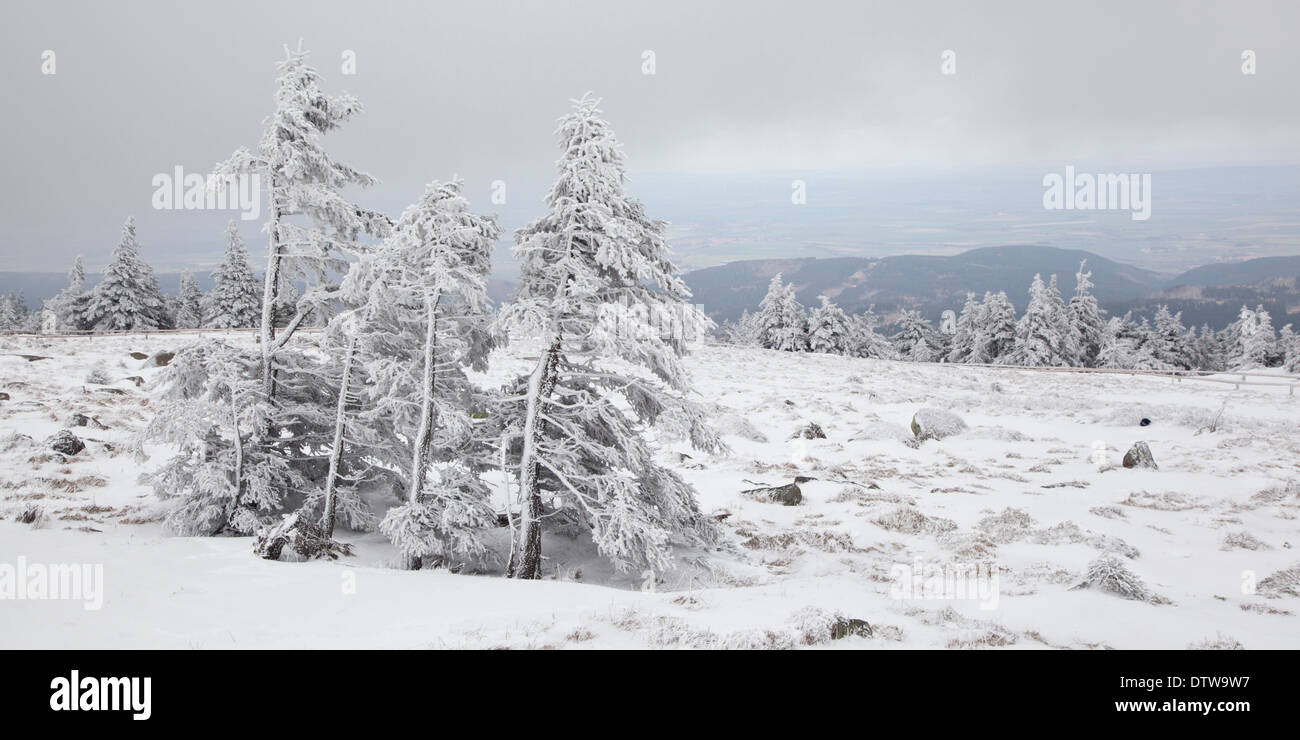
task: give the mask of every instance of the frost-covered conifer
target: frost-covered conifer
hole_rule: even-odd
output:
[[[387,239],[375,250],[362,255],[343,283],[342,296],[354,308],[332,321],[330,332],[341,334],[347,358],[339,398],[355,397],[356,410],[338,405],[330,476],[325,497],[325,529],[332,531],[337,494],[333,483],[340,470],[345,438],[352,440],[349,455],[368,457],[395,474],[402,504],[390,509],[378,527],[400,551],[408,568],[418,568],[426,557],[443,562],[463,562],[481,557],[486,552],[479,533],[496,522],[486,486],[478,475],[493,454],[475,433],[473,415],[483,413],[488,403],[467,378],[466,369],[484,371],[493,342],[488,328],[486,283],[492,247],[500,231],[493,219],[471,213],[458,181],[429,184],[421,200],[406,210]]]
[[[985,305],[977,301],[974,293],[968,293],[965,303],[957,319],[954,333],[948,355],[948,362],[961,363],[984,364],[990,360],[984,355],[986,344],[982,335],[982,330],[986,322]]]
[[[31,313],[21,291],[0,296],[0,331],[17,332],[32,331]]]
[[[264,395],[257,373],[259,354],[230,346],[218,340],[206,340],[181,349],[156,381],[161,410],[145,430],[143,440],[175,446],[177,452],[157,470],[142,477],[169,506],[166,522],[171,530],[182,535],[253,534],[263,522],[262,517],[279,510],[286,495],[313,487],[282,455],[272,451],[263,438],[273,409]]]
[[[1226,370],[1226,359],[1221,334],[1212,330],[1208,324],[1203,324],[1194,345],[1198,363],[1196,368],[1207,370]]]
[[[359,251],[361,235],[386,236],[390,223],[383,214],[356,206],[340,192],[349,185],[370,186],[376,182],[373,177],[332,159],[321,145],[321,138],[363,110],[361,104],[351,95],[328,96],[320,88],[320,77],[300,45],[296,51],[285,47],[286,58],[279,63],[274,112],[265,120],[263,133],[255,152],[242,148],[216,167],[217,176],[259,176],[269,215],[265,228],[268,233],[267,267],[264,273],[261,324],[262,381],[268,397],[275,397],[276,356],[318,302],[318,295],[306,296],[308,304],[289,321],[283,336],[275,338],[275,313],[283,286],[301,281],[321,285],[346,271],[345,255]]]
[[[902,359],[918,362],[931,362],[940,360],[938,341],[930,321],[918,311],[904,309],[900,314],[898,321],[899,330],[891,337],[891,343],[897,356]]]
[[[852,317],[850,328],[850,354],[855,357],[878,359],[895,359],[894,349],[888,338],[877,331],[878,320],[874,313],[874,306],[870,306],[866,311]]]
[[[68,285],[59,294],[45,302],[45,309],[54,312],[56,331],[81,329],[77,312],[78,302],[86,292],[85,285],[85,272],[83,258],[78,255],[68,276]]]
[[[196,279],[191,271],[184,271],[181,277],[179,291],[176,302],[174,325],[180,329],[194,329],[203,327],[203,305],[204,297]]]
[[[1156,345],[1153,333],[1145,319],[1140,322],[1134,321],[1131,312],[1122,317],[1114,317],[1108,322],[1098,360],[1097,367],[1120,369],[1166,371],[1175,368],[1157,357],[1155,350]]]
[[[728,343],[738,346],[744,346],[748,347],[761,346],[762,328],[759,318],[761,314],[751,313],[746,309],[735,323],[728,322],[725,327],[725,339]]]
[[[797,301],[793,285],[783,284],[781,273],[777,273],[770,282],[768,291],[760,305],[758,322],[761,329],[761,342],[763,347],[784,351],[805,351],[808,346],[807,318],[803,306]]]
[[[1016,344],[1005,364],[1028,366],[1069,366],[1077,360],[1079,352],[1067,311],[1057,287],[1055,274],[1046,285],[1039,275],[1035,275],[1030,291],[1030,301],[1017,326]]]
[[[1194,351],[1186,330],[1181,321],[1181,313],[1171,313],[1166,305],[1160,305],[1156,312],[1152,339],[1154,356],[1163,363],[1177,369],[1191,369],[1195,364]]]
[[[1091,367],[1096,365],[1106,325],[1105,312],[1099,305],[1091,290],[1090,272],[1085,272],[1086,260],[1083,260],[1076,275],[1076,290],[1068,305],[1069,318],[1078,347],[1077,365],[1085,367]]]
[[[493,413],[508,440],[508,466],[518,472],[518,511],[509,515],[516,532],[508,572],[516,578],[540,578],[543,520],[589,531],[597,549],[620,569],[648,568],[660,573],[670,566],[671,541],[700,545],[716,542],[717,529],[697,505],[693,488],[675,472],[656,463],[641,430],[666,413],[685,421],[692,442],[702,449],[717,449],[720,443],[696,407],[683,398],[691,385],[680,360],[689,340],[700,335],[713,323],[687,301],[691,295],[672,264],[664,237],[665,222],[649,219],[642,205],[624,193],[624,153],[589,93],[561,120],[557,131],[562,153],[557,165],[559,176],[545,199],[550,211],[517,233],[515,254],[521,259],[521,286],[516,300],[503,308],[501,320],[507,327],[532,327],[540,343],[537,364],[509,387]],[[602,361],[617,359],[646,371],[633,373]]]
[[[88,329],[119,331],[138,329],[172,329],[172,320],[164,297],[159,290],[157,280],[152,268],[140,258],[134,219],[129,217],[124,225],[120,242],[113,252],[113,259],[102,278],[79,308],[78,323]]]
[[[1014,307],[1004,292],[994,294],[986,292],[983,303],[984,322],[978,332],[978,336],[983,348],[983,354],[989,363],[1006,363],[1014,348],[1018,321]]]
[[[205,324],[210,328],[223,329],[248,328],[257,326],[260,320],[263,292],[249,265],[247,252],[235,221],[231,220],[227,227],[225,256],[222,263],[212,275],[214,285],[206,300]]]
[[[851,323],[849,350],[850,354],[855,357],[877,359],[895,359],[896,355],[889,339],[876,331],[877,323],[873,305],[861,314],[854,316]]]
[[[808,335],[809,349],[814,352],[833,354],[848,354],[850,343],[850,323],[845,313],[825,295],[819,297],[820,305],[810,313]]]
[[[1280,334],[1278,343],[1283,355],[1282,366],[1287,373],[1300,373],[1300,334],[1295,333],[1290,324],[1284,326]]]
[[[1260,306],[1253,311],[1243,304],[1238,320],[1228,327],[1227,334],[1231,343],[1229,367],[1234,370],[1244,370],[1267,367],[1269,356],[1274,350],[1275,339],[1270,315]]]

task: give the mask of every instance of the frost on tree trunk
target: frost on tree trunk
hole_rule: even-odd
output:
[[[545,420],[541,419],[541,406],[550,396],[554,389],[560,344],[556,339],[542,355],[529,379],[525,416],[524,441],[520,467],[520,502],[521,506],[517,547],[513,551],[508,573],[513,578],[536,579],[541,577],[541,540],[540,519],[542,507],[538,483],[539,463],[536,459],[536,452],[544,433]]]
[[[349,341],[340,382],[335,421],[335,429],[326,484],[324,511],[322,527],[326,538],[333,537],[337,508],[337,482],[344,451],[344,439],[346,424],[347,402],[357,347],[356,338]]]

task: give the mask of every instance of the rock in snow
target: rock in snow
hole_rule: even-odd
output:
[[[175,356],[173,352],[168,351],[160,351],[148,358],[148,365],[155,367],[163,367],[168,365]]]
[[[1149,447],[1145,441],[1138,441],[1132,447],[1124,456],[1122,463],[1124,468],[1144,468],[1154,470],[1158,468],[1151,451]]]
[[[796,431],[791,437],[791,439],[799,438],[810,439],[826,439],[826,436],[821,426],[814,422],[810,422],[805,426]]]
[[[742,494],[749,496],[758,500],[790,506],[798,505],[802,500],[802,493],[797,484],[793,483],[781,486],[771,487],[763,487],[742,491]]]
[[[64,455],[72,456],[78,454],[85,449],[85,444],[81,439],[74,435],[70,430],[65,429],[60,431],[48,439],[47,443],[54,451]]]
[[[917,440],[922,441],[930,439],[940,440],[964,431],[967,427],[964,421],[953,413],[940,409],[925,407],[915,412],[911,422],[911,429]]]

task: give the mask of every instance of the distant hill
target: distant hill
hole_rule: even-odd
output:
[[[1167,287],[1185,286],[1202,287],[1255,284],[1275,278],[1300,276],[1300,255],[1281,257],[1266,257],[1237,262],[1209,264],[1192,269],[1167,282]]]
[[[1035,273],[1047,277],[1056,273],[1062,293],[1068,296],[1075,289],[1075,274],[1081,261],[1086,259],[1099,300],[1103,303],[1135,300],[1156,293],[1168,278],[1161,274],[1109,260],[1090,252],[1032,245],[977,248],[954,256],[907,255],[878,258],[814,258],[791,260],[745,260],[687,273],[684,277],[699,304],[716,320],[736,319],[744,311],[757,309],[772,276],[781,271],[786,282],[794,282],[798,299],[806,305],[816,305],[818,296],[825,294],[847,311],[855,314],[874,304],[876,312],[885,317],[904,308],[918,309],[934,320],[946,309],[959,310],[967,292],[1005,291],[1019,310],[1027,301],[1026,293]]]
[[[935,321],[945,309],[959,310],[967,292],[1005,291],[1020,313],[1027,302],[1026,292],[1034,274],[1056,275],[1064,296],[1073,294],[1078,263],[1086,258],[1099,301],[1112,315],[1132,311],[1138,317],[1152,317],[1158,305],[1167,304],[1172,311],[1182,312],[1185,326],[1207,324],[1220,329],[1235,319],[1242,304],[1266,306],[1279,328],[1287,323],[1300,324],[1300,256],[1263,258],[1202,266],[1172,277],[1111,260],[1087,251],[1032,245],[978,248],[950,256],[907,255],[878,258],[855,257],[741,260],[684,274],[697,302],[718,322],[739,317],[744,310],[756,310],[776,272],[795,284],[798,299],[807,306],[817,305],[817,295],[825,294],[852,314],[873,306],[886,324],[903,308],[916,308]],[[0,272],[0,295],[21,290],[32,309],[67,286],[66,273]],[[497,306],[515,297],[516,282],[491,278],[488,282],[489,296]],[[180,273],[158,274],[161,291],[172,296],[178,292]],[[212,288],[209,271],[195,272],[203,291]],[[88,273],[87,282],[92,286],[102,276]]]

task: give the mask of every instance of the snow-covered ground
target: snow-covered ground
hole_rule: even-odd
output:
[[[159,371],[128,355],[177,348],[184,339],[156,335],[85,339],[0,338],[0,462],[0,579],[25,564],[101,563],[104,585],[100,610],[72,600],[0,600],[0,648],[519,647],[787,647],[811,643],[820,648],[1044,647],[1183,648],[1209,640],[1258,648],[1300,648],[1300,401],[1281,387],[1249,387],[1120,375],[1091,375],[912,364],[703,346],[688,360],[703,400],[714,406],[731,451],[711,457],[664,437],[662,457],[697,486],[703,509],[720,517],[732,547],[716,553],[682,553],[680,567],[652,584],[643,574],[615,574],[582,541],[547,535],[546,581],[528,582],[434,570],[407,572],[388,567],[396,555],[379,534],[342,533],[358,553],[336,562],[284,563],[256,559],[249,538],[175,538],[162,532],[154,496],[136,478],[164,452],[142,462],[135,457],[133,437],[154,413],[146,381]],[[978,598],[897,598],[903,569],[948,572],[978,563],[990,564]],[[1074,588],[1102,552],[1114,553],[1153,593],[1151,601],[1130,600],[1095,588]],[[952,411],[968,426],[955,436],[916,444],[908,424],[922,406]],[[767,502],[741,491],[789,483],[798,475],[803,499],[796,507]],[[86,441],[85,451],[65,459],[51,453],[45,439],[66,427]],[[867,620],[874,634],[827,641],[827,625],[837,617]],[[1139,439],[1149,443],[1159,470],[1124,469],[1119,459]],[[494,381],[523,366],[526,346],[494,358]],[[44,510],[39,527],[16,520],[34,505]],[[790,438],[811,422],[820,426],[826,438]],[[75,427],[76,413],[94,420]]]

